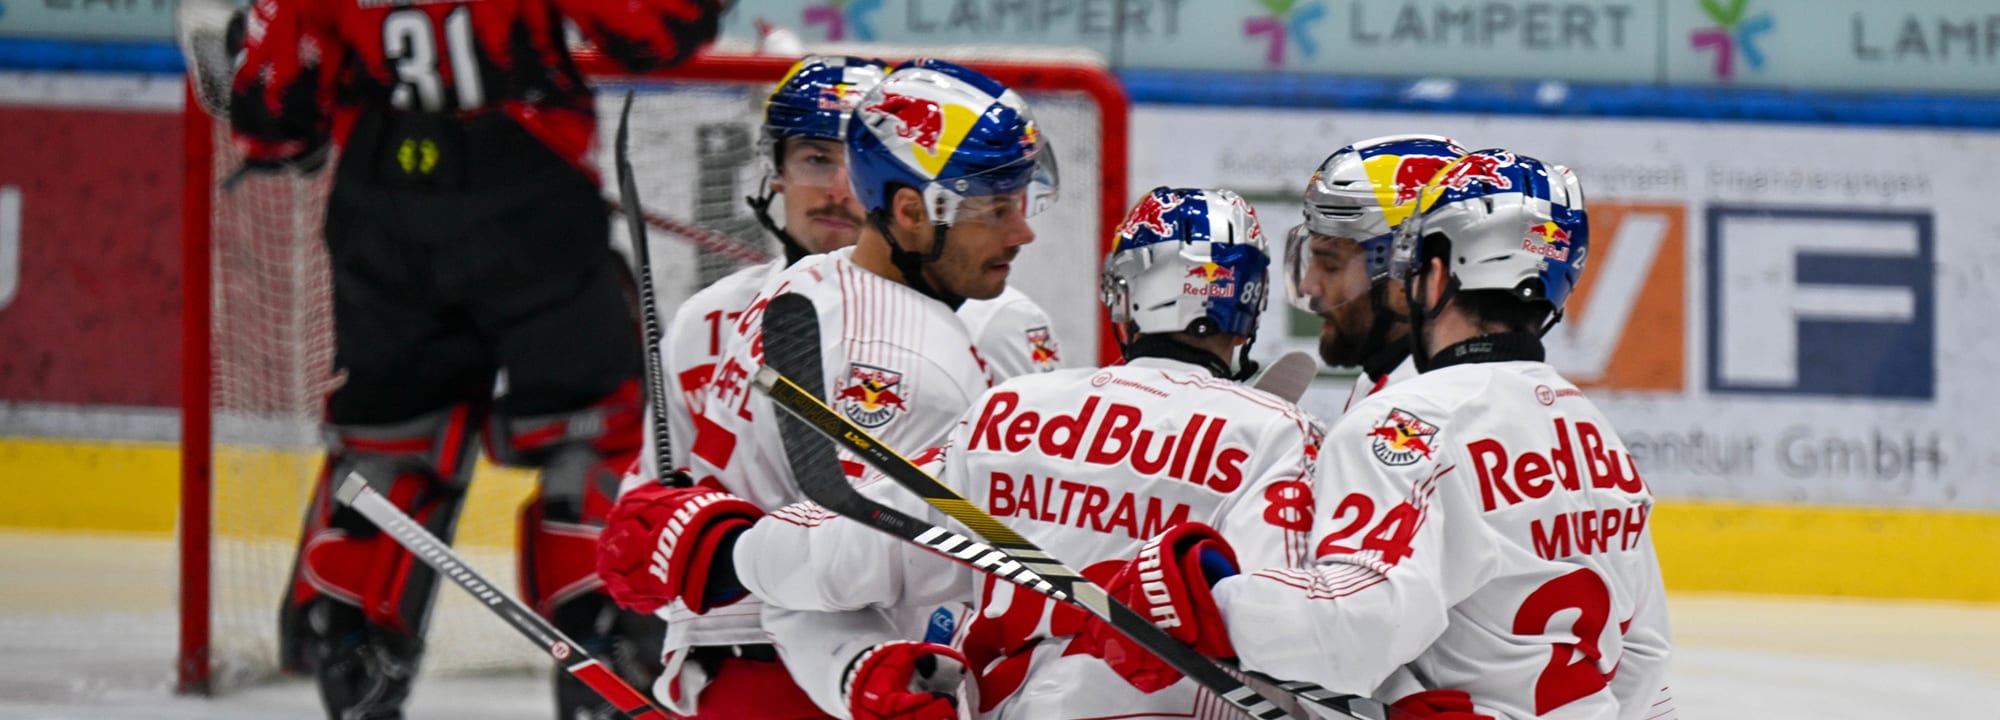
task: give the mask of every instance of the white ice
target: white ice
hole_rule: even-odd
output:
[[[2000,606],[1935,603],[1676,595],[1672,601],[1677,646],[1671,686],[1681,718],[1759,718],[1767,720],[1869,719],[1914,717],[1992,718],[2000,707]],[[0,531],[0,720],[238,720],[323,717],[310,683],[296,680],[254,685],[213,698],[180,697],[171,693],[175,631],[172,542],[156,538]],[[548,719],[553,716],[547,671],[498,675],[422,678],[414,694],[408,718]],[[512,632],[495,619],[492,632]]]

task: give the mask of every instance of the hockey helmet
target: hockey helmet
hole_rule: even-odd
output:
[[[1020,94],[974,70],[939,59],[916,59],[900,65],[860,100],[846,131],[850,179],[856,196],[869,213],[887,213],[897,187],[918,189],[933,222],[942,227],[952,223],[964,198],[1009,194],[1027,189],[1023,214],[1032,215],[1054,201],[1058,183],[1053,153]]]
[[[1397,228],[1390,272],[1397,278],[1406,278],[1430,256],[1441,256],[1459,291],[1500,290],[1524,301],[1548,303],[1552,308],[1551,323],[1559,319],[1587,260],[1590,233],[1580,181],[1571,170],[1499,148],[1470,153],[1437,173],[1417,198],[1417,215]]]
[[[760,142],[761,156],[766,160],[766,179],[774,179],[780,167],[783,140],[795,138],[825,139],[838,142],[843,140],[846,119],[861,97],[881,81],[887,72],[887,65],[881,61],[850,56],[806,56],[792,66],[764,102]]]
[[[1117,230],[1114,249],[1105,260],[1099,288],[1114,327],[1127,334],[1189,332],[1197,335],[1228,334],[1253,338],[1265,304],[1269,258],[1265,239],[1252,207],[1230,190],[1158,187],[1148,193],[1129,213]]]
[[[1302,291],[1310,257],[1309,244],[1312,235],[1354,241],[1362,248],[1366,274],[1371,284],[1388,279],[1393,230],[1414,212],[1419,193],[1435,173],[1467,153],[1447,136],[1407,134],[1366,139],[1347,146],[1326,157],[1307,184],[1303,199],[1303,222],[1288,231],[1285,250],[1285,273],[1290,304],[1306,312],[1317,312],[1316,299]]]

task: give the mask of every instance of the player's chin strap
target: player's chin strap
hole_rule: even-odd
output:
[[[787,266],[794,264],[811,254],[786,231],[775,223],[768,209],[776,195],[767,182],[762,189],[762,196],[747,196],[743,199],[753,211],[753,215],[764,228],[779,240],[785,253]]]
[[[1424,307],[1419,300],[1419,287],[1423,275],[1417,275],[1405,283],[1405,293],[1409,308],[1406,317],[1411,327],[1409,341],[1414,365],[1420,374],[1433,369],[1431,354],[1425,349],[1424,325],[1440,316],[1460,288],[1458,278],[1448,276],[1443,292],[1436,305],[1431,307]]]
[[[922,294],[942,302],[955,311],[966,301],[965,297],[948,293],[933,287],[923,273],[923,266],[937,261],[944,251],[949,224],[934,224],[935,234],[931,250],[927,252],[915,252],[904,249],[897,241],[888,222],[886,211],[876,210],[869,213],[869,221],[873,223],[890,247],[892,264],[903,274],[905,284]]]

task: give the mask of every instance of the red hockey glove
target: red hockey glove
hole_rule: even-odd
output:
[[[730,552],[738,535],[764,513],[746,500],[708,488],[674,488],[650,482],[628,491],[612,510],[599,540],[596,569],[613,598],[622,606],[640,613],[650,613],[678,598],[697,613],[733,602],[747,594],[737,581]]]
[[[1184,523],[1171,528],[1146,543],[1135,558],[1123,568],[1106,588],[1111,596],[1152,621],[1170,635],[1209,657],[1227,658],[1236,656],[1210,590],[1215,581],[1237,574],[1237,561],[1229,544],[1212,528],[1202,523]],[[1085,628],[1106,663],[1139,690],[1150,693],[1176,683],[1182,674],[1104,623],[1093,619]]]
[[[1427,720],[1498,720],[1492,716],[1477,713],[1469,694],[1462,690],[1448,689],[1433,689],[1409,695],[1391,704],[1391,709],[1411,718]]]
[[[950,720],[958,717],[955,695],[964,677],[965,657],[949,647],[935,643],[898,641],[875,646],[865,651],[851,663],[845,683],[848,705],[854,720]]]

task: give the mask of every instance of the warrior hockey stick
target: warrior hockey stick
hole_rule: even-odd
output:
[[[986,572],[1091,612],[1221,698],[1258,719],[1288,717],[1285,710],[1212,661],[1179,642],[1069,568],[988,515],[946,510],[987,539],[1007,547],[998,550],[871,500],[855,491],[844,476],[833,443],[813,433],[839,438],[848,445],[881,446],[858,428],[845,423],[819,400],[823,386],[817,314],[808,298],[791,294],[775,296],[765,310],[763,340],[768,365],[759,369],[754,384],[785,410],[783,443],[801,491],[823,507]],[[943,494],[918,492],[934,506],[956,505],[973,509],[963,498],[945,489]]]
[[[671,464],[671,442],[666,415],[667,408],[666,381],[659,352],[663,342],[663,333],[654,282],[646,224],[638,213],[628,212],[624,214],[636,260],[645,342],[644,354],[648,401],[652,407],[654,446],[654,469],[661,479],[670,485],[684,487],[691,484],[685,475],[673,472]],[[635,94],[629,89],[625,96],[615,137],[614,154],[619,193],[624,205],[631,208],[639,208],[635,177],[629,158],[629,118]]]
[[[456,552],[367,485],[360,473],[349,473],[335,493],[336,500],[356,510],[427,565],[472,595],[476,600],[542,648],[569,673],[633,720],[667,720],[668,715],[552,625],[473,570]]]
[[[791,450],[794,431],[784,435],[802,491],[824,507],[914,541],[982,570],[1084,608],[1221,697],[1260,718],[1258,711],[1228,696],[1227,687],[1255,693],[1222,667],[1175,640],[1123,604],[1106,597],[1103,590],[825,405],[820,394],[790,378],[818,386],[821,381],[817,317],[809,300],[799,296],[780,295],[766,308],[764,333],[767,367],[761,368],[752,381],[781,408],[814,431],[839,444],[995,546],[991,548],[877,503],[853,491],[839,472],[818,479],[824,487],[806,488],[811,475],[798,471],[799,459]],[[1281,681],[1246,672],[1249,677],[1342,716],[1364,720],[1381,720],[1405,716],[1369,698],[1335,693],[1312,683]],[[1299,352],[1283,357],[1273,366],[1288,376],[1317,365]],[[916,537],[895,528],[885,528],[879,517],[891,514],[916,527]],[[815,490],[839,500],[845,508],[828,503]],[[1252,695],[1253,700],[1269,705],[1269,699]],[[834,463],[830,456],[813,462]],[[1054,584],[1055,593],[1042,588]]]

